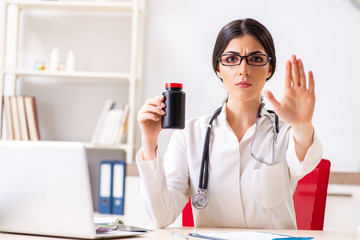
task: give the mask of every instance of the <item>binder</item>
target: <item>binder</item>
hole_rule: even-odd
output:
[[[113,170],[113,166],[112,168],[113,162],[111,161],[105,160],[100,162],[99,173],[99,213],[106,214],[111,214],[112,212],[112,186]]]
[[[112,193],[112,213],[115,214],[120,215],[124,215],[124,205],[125,185],[125,178],[126,174],[125,173],[126,169],[126,165],[125,161],[117,161],[113,162],[113,179],[112,188],[113,186]]]

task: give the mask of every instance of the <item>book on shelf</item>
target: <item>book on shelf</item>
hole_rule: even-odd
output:
[[[7,136],[8,141],[9,140],[13,140],[15,139],[14,134],[13,122],[12,117],[11,107],[10,96],[4,96],[4,104],[5,120]]]
[[[36,108],[35,97],[29,96],[4,96],[4,101],[5,121],[7,136],[7,140],[39,140],[40,138],[38,121]]]
[[[16,96],[10,96],[10,103],[12,119],[12,123],[14,132],[14,140],[21,140],[21,136],[20,123],[18,109],[17,99]]]
[[[91,143],[94,145],[96,145],[98,141],[100,133],[101,133],[106,117],[108,112],[109,111],[114,108],[115,104],[115,101],[113,100],[107,100],[104,106],[99,119],[92,137]]]
[[[106,101],[99,119],[93,134],[91,142],[94,145],[112,146],[121,144],[124,140],[124,137],[126,133],[127,121],[129,113],[129,105],[125,104],[124,108],[115,108],[115,101],[111,100]]]
[[[26,116],[28,127],[29,139],[35,141],[40,140],[40,136],[38,120],[36,104],[36,100],[35,97],[31,96],[25,96],[24,99],[25,106]]]
[[[17,105],[18,109],[18,114],[19,120],[20,132],[21,140],[29,140],[28,127],[26,115],[25,108],[24,96],[16,96]]]
[[[101,145],[114,145],[115,143],[115,139],[117,131],[119,131],[121,116],[122,118],[123,110],[121,109],[112,109],[107,113],[102,130],[100,133],[97,143]]]
[[[116,134],[115,143],[116,144],[120,144],[123,142],[125,142],[125,138],[127,127],[129,111],[130,109],[129,104],[125,104],[122,115],[120,122],[119,128]]]

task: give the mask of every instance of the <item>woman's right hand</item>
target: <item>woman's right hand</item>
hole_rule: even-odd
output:
[[[157,143],[157,139],[159,134],[161,130],[161,117],[166,113],[161,109],[165,107],[165,104],[163,103],[164,97],[163,95],[152,98],[149,98],[141,108],[137,115],[137,119],[141,130],[142,136],[142,141],[143,159],[153,159],[156,157],[155,155]]]

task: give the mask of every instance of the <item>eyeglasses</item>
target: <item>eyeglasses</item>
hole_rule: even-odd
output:
[[[245,56],[241,56],[240,54],[231,53],[227,53],[223,55],[217,60],[224,66],[233,66],[240,65],[243,59],[244,58],[245,58],[248,65],[255,66],[263,66],[267,64],[271,59],[271,57],[261,53],[256,53]]]

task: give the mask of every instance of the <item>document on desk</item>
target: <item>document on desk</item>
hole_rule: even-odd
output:
[[[286,235],[263,232],[243,231],[241,232],[224,232],[202,233],[193,233],[189,234],[190,238],[188,239],[200,239],[225,240],[276,240],[280,239],[297,240],[309,240],[314,238],[312,237],[294,237]]]
[[[106,217],[94,217],[94,222],[96,226],[96,231],[99,232],[108,232],[112,230],[122,231],[135,232],[147,232],[152,230],[140,227],[127,225],[126,225],[119,219],[116,217],[104,216]]]

